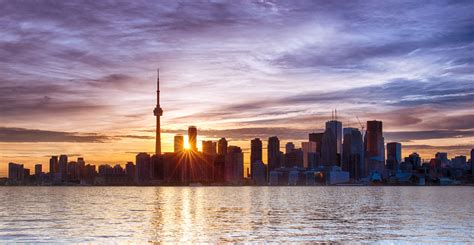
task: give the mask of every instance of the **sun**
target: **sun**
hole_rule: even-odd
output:
[[[189,136],[184,136],[184,140],[183,145],[184,149],[189,150],[190,148],[188,137]]]

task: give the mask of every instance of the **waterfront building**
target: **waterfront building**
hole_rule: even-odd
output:
[[[313,159],[316,153],[317,143],[312,141],[307,141],[309,142],[302,142],[301,144],[301,148],[303,152],[303,167],[306,168],[312,167],[314,165],[310,165],[310,160],[312,157]],[[315,164],[313,160],[311,160],[311,164]],[[311,155],[311,157],[310,158],[310,153],[315,153]]]
[[[138,184],[142,184],[147,182],[151,180],[151,158],[149,154],[143,152],[136,155],[136,161],[135,176],[134,181]]]
[[[174,152],[180,152],[184,151],[184,136],[182,135],[175,135],[174,138]]]
[[[197,151],[197,128],[194,126],[189,126],[188,131],[188,141],[190,149],[190,150],[195,151]]]
[[[390,142],[388,143],[387,144],[387,153],[386,168],[390,171],[390,175],[395,175],[400,166],[400,164],[402,160],[402,147],[401,143],[397,142]]]
[[[225,182],[228,184],[234,185],[238,185],[242,184],[243,178],[243,167],[244,169],[243,153],[240,147],[234,146],[230,146],[229,145],[227,154],[225,158]]]
[[[280,142],[278,138],[279,137],[274,136],[273,137],[269,137],[268,142],[267,152],[268,160],[268,172],[272,171],[276,168],[280,167],[281,161],[280,146]]]
[[[227,153],[228,142],[227,142],[226,138],[221,138],[220,140],[219,138],[218,145],[218,155],[226,155]]]
[[[365,172],[364,167],[365,167],[364,160],[364,146],[361,132],[355,128],[344,128],[343,147],[343,157],[341,169],[345,171],[349,172],[351,179],[358,180],[363,177],[364,177],[363,173]]]

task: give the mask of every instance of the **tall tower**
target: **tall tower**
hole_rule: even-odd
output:
[[[156,155],[160,155],[161,153],[161,136],[160,117],[162,116],[163,112],[162,108],[160,106],[160,99],[159,80],[159,68],[157,71],[157,104],[154,110],[154,114],[156,117],[156,138],[155,153]]]

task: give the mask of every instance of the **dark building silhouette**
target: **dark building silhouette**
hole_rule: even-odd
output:
[[[253,163],[256,162],[262,162],[262,141],[258,138],[254,138],[256,139],[251,140],[251,144],[250,161],[250,177],[253,178]]]
[[[11,162],[10,162],[8,166],[8,180],[10,184],[22,184],[25,178],[25,170],[23,164],[18,164]]]
[[[189,126],[188,131],[188,140],[190,148],[193,151],[197,151],[197,128],[194,126]]]
[[[50,173],[51,179],[54,179],[54,175],[59,172],[59,167],[58,156],[52,156],[50,159],[50,165],[49,163]]]
[[[202,171],[202,181],[208,183],[212,181],[213,179],[214,173],[214,165],[215,159],[217,155],[217,146],[216,142],[210,141],[202,141],[202,152],[203,166],[201,167]]]
[[[221,138],[220,140],[219,138],[218,145],[218,155],[226,155],[227,153],[228,142],[227,141],[225,138]]]
[[[60,179],[63,180],[67,180],[67,174],[68,160],[68,156],[66,155],[60,155],[59,158],[59,171],[58,171],[60,175]]]
[[[338,165],[337,143],[337,139],[333,132],[333,130],[329,128],[327,128],[324,133],[321,142],[321,164],[325,166],[334,166]]]
[[[127,164],[125,166],[125,172],[129,177],[130,179],[134,179],[135,177],[135,164],[134,166],[133,162],[127,162]]]
[[[292,142],[287,142],[285,145],[285,152],[286,154],[291,153],[294,149],[295,151],[295,144]]]
[[[151,158],[149,154],[145,153],[138,153],[136,157],[136,158],[135,179],[134,179],[137,184],[142,184],[146,183],[151,180]]]
[[[336,161],[338,165],[339,165],[341,161],[340,161],[342,154],[342,141],[343,133],[342,124],[340,121],[334,120],[329,120],[331,121],[327,121],[325,125],[326,129],[327,129],[331,130],[336,140],[336,145],[337,161]]]
[[[175,135],[174,138],[174,152],[182,152],[184,149],[184,137],[181,135]]]
[[[243,157],[243,153],[240,147],[234,146],[230,146],[229,145],[227,154],[225,158],[225,179],[226,183],[234,185],[238,185],[242,184],[243,178],[243,164],[244,166]]]
[[[308,138],[310,142],[315,142],[316,144],[316,151],[317,153],[321,153],[322,139],[324,133],[310,133]]]
[[[302,149],[298,148],[299,149],[292,149],[291,152],[284,154],[284,165],[282,166],[291,168],[294,167],[301,167],[301,169],[304,165],[304,155]]]
[[[361,132],[355,128],[345,128],[343,134],[344,132],[343,143],[343,151],[342,170],[349,172],[350,178],[354,180],[357,180],[363,177],[362,173],[366,172],[364,170],[364,145]]]
[[[473,175],[474,177],[474,149],[471,149],[470,155],[471,167],[471,175]]]
[[[268,168],[268,172],[272,171],[276,168],[280,167],[281,158],[280,149],[280,142],[278,138],[279,137],[274,136],[273,137],[269,137],[267,150],[268,162],[267,166]]]
[[[402,147],[401,143],[397,142],[390,142],[388,143],[387,144],[387,153],[386,168],[390,171],[392,175],[396,173],[396,172],[399,168],[402,161],[402,154],[401,156]]]
[[[385,158],[384,140],[383,136],[382,123],[383,122],[374,120],[375,121],[367,121],[367,128],[365,136],[365,153],[367,169],[367,173],[365,174],[370,174],[371,172],[376,171],[381,174],[384,172]]]

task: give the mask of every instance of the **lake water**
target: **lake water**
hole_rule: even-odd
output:
[[[158,242],[180,243],[185,242],[378,242],[474,243],[474,187],[0,187],[0,242],[69,242],[73,243]]]

